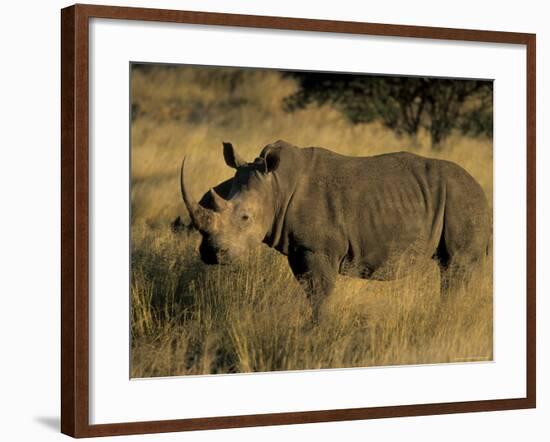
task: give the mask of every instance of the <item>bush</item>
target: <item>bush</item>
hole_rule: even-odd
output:
[[[378,119],[387,127],[399,135],[406,134],[414,139],[421,128],[426,130],[430,135],[432,147],[439,148],[443,140],[451,134],[452,130],[457,129],[466,134],[492,137],[492,99],[493,91],[492,82],[477,80],[461,80],[419,77],[395,77],[303,72],[289,72],[285,75],[295,78],[299,86],[298,90],[284,99],[284,108],[288,111],[304,108],[312,104],[322,105],[331,104],[335,106],[354,124],[368,123]]]

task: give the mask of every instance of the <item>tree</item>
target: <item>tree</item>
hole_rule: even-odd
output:
[[[300,72],[288,72],[287,75],[296,79],[298,83],[298,91],[284,99],[285,110],[292,111],[312,105],[332,104],[337,108],[354,124],[367,123],[378,119],[399,135],[407,134],[415,139],[421,127],[429,132],[433,148],[439,148],[443,140],[455,129],[473,135],[492,136],[492,81],[443,79],[423,77],[400,77]]]

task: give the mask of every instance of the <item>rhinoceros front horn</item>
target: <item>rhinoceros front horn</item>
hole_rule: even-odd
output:
[[[183,200],[188,211],[191,219],[195,227],[200,230],[205,231],[212,227],[214,213],[199,205],[189,194],[186,189],[184,181],[184,173],[185,157],[184,157],[181,165],[180,176],[180,186]]]

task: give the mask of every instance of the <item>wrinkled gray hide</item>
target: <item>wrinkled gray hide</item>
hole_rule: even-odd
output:
[[[488,205],[482,188],[465,170],[452,162],[426,158],[406,152],[392,153],[369,157],[353,157],[341,155],[322,148],[298,148],[281,140],[265,147],[253,163],[248,163],[240,158],[231,144],[224,142],[224,157],[229,166],[236,168],[235,177],[222,183],[202,197],[197,206],[188,194],[187,208],[195,212],[194,222],[204,236],[199,251],[204,262],[211,264],[231,262],[262,241],[287,256],[290,267],[311,300],[315,319],[322,301],[333,289],[337,274],[385,280],[392,278],[392,264],[397,256],[406,256],[409,262],[422,258],[436,258],[441,270],[442,289],[446,290],[456,282],[464,282],[473,264],[488,253],[491,231]],[[184,186],[182,165],[182,192]]]

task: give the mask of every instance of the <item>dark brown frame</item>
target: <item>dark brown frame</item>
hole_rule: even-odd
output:
[[[61,432],[74,437],[82,437],[149,433],[336,421],[530,408],[536,407],[536,289],[535,285],[536,265],[535,173],[536,113],[535,99],[536,75],[536,38],[533,34],[320,20],[137,8],[83,5],[75,5],[61,10],[61,277]],[[88,114],[88,22],[91,17],[127,20],[135,20],[325,32],[518,44],[526,46],[527,52],[527,258],[527,356],[527,396],[520,398],[459,402],[266,414],[91,425],[88,421],[89,409],[89,391],[88,242],[88,172]]]

